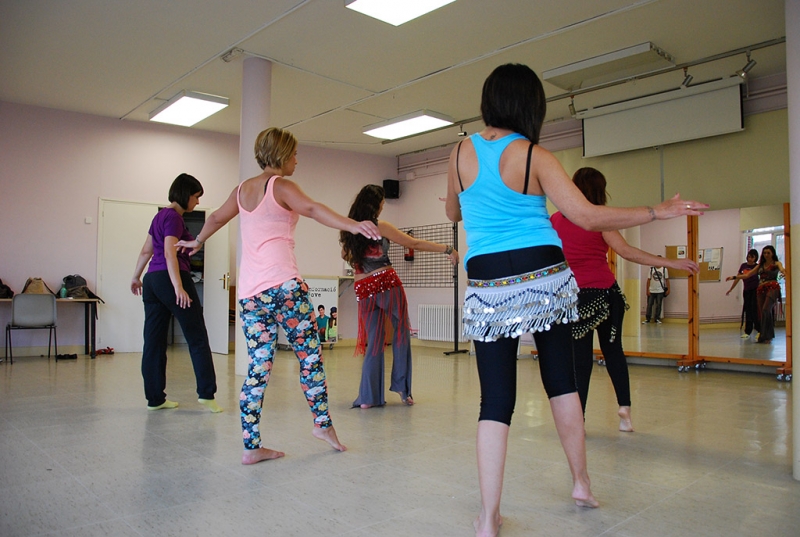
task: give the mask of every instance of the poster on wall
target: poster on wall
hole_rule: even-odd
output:
[[[338,312],[339,278],[335,276],[331,277],[313,277],[303,277],[309,289],[309,298],[312,303],[317,322],[318,335],[321,343],[331,345],[338,341]],[[288,341],[283,330],[279,330],[278,345],[288,347]]]

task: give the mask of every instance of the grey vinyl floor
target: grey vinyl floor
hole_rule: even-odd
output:
[[[262,430],[268,446],[287,452],[283,459],[242,467],[238,396],[243,378],[234,375],[234,356],[215,355],[221,414],[211,414],[197,403],[191,366],[184,347],[171,350],[168,373],[168,396],[181,404],[176,410],[146,411],[137,353],[55,362],[39,357],[22,357],[0,364],[0,536],[33,535],[82,536],[305,536],[309,535],[384,536],[469,536],[480,504],[474,450],[479,387],[473,356],[444,356],[441,349],[414,347],[414,407],[402,406],[396,394],[387,393],[387,406],[365,410],[349,408],[358,388],[360,362],[347,347],[325,352],[332,415],[340,440],[350,448],[341,454],[311,436],[312,418],[298,383],[296,359],[289,352],[279,351],[266,394]],[[679,374],[674,367],[631,365],[635,433],[619,433],[613,390],[603,367],[595,368],[586,420],[588,460],[593,489],[602,506],[595,510],[578,509],[570,499],[570,476],[540,381],[537,360],[519,359],[518,401],[511,432],[502,509],[505,520],[500,536],[800,536],[800,484],[791,477],[791,383],[779,382],[771,375],[705,370]]]

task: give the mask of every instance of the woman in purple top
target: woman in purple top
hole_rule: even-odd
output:
[[[196,378],[199,402],[215,413],[223,411],[215,401],[216,377],[201,304],[190,273],[189,253],[179,252],[176,245],[179,240],[193,240],[184,223],[183,214],[194,210],[203,194],[203,189],[199,181],[193,176],[183,173],[174,180],[169,191],[170,205],[160,210],[153,219],[146,239],[138,258],[131,284],[132,293],[143,298],[145,311],[144,330],[144,342],[142,354],[142,371],[145,393],[149,410],[176,408],[179,403],[168,400],[165,394],[168,336],[171,317],[177,319],[186,338]],[[142,282],[141,275],[149,260],[149,269]]]
[[[757,300],[758,276],[753,276],[743,280],[743,302],[742,315],[744,327],[744,333],[740,338],[745,339],[750,338],[754,327],[757,333],[761,331],[758,315]],[[757,249],[750,249],[746,258],[746,262],[741,264],[737,274],[744,274],[756,268],[759,255]],[[731,288],[727,291],[726,295],[730,294],[739,282],[739,279],[734,279]]]

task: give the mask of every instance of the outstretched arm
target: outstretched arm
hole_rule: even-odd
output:
[[[276,177],[274,185],[274,195],[277,202],[281,205],[303,216],[311,218],[325,226],[349,232],[355,234],[359,233],[371,239],[376,240],[381,238],[378,228],[373,222],[367,221],[357,222],[334,211],[325,205],[315,201],[309,197],[294,183],[284,178]]]
[[[616,252],[622,257],[627,260],[642,265],[648,265],[656,267],[666,267],[696,273],[700,270],[697,263],[688,259],[670,259],[654,255],[635,247],[629,245],[618,231],[607,231],[602,233],[605,242]]]
[[[223,205],[207,217],[203,227],[197,235],[195,240],[189,241],[178,241],[176,247],[190,249],[189,255],[194,255],[202,246],[205,241],[237,215],[239,211],[237,199],[238,187],[235,187]]]
[[[756,265],[752,270],[746,271],[736,275],[727,277],[725,281],[738,280],[743,280],[751,277],[757,275],[758,271],[760,265]]]
[[[391,241],[408,248],[423,251],[444,253],[453,264],[457,264],[459,259],[458,251],[448,245],[415,238],[401,231],[389,222],[379,220],[378,225],[381,235]]]
[[[726,295],[729,295],[738,284],[739,280],[734,278],[733,283],[730,288],[726,293]],[[726,280],[727,282],[727,279]]]
[[[606,231],[622,229],[647,223],[657,219],[662,220],[682,216],[702,215],[708,205],[701,202],[682,200],[678,194],[666,201],[651,207],[636,207],[624,208],[592,205],[573,183],[557,159],[548,151],[537,145],[533,148],[532,171],[537,177],[544,192],[557,208],[572,222],[587,230],[594,231]]]

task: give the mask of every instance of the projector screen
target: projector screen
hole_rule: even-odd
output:
[[[583,118],[584,157],[592,157],[657,146],[734,132],[743,130],[741,95],[739,84],[726,88],[695,94],[600,115]],[[599,114],[600,110],[591,111]]]

